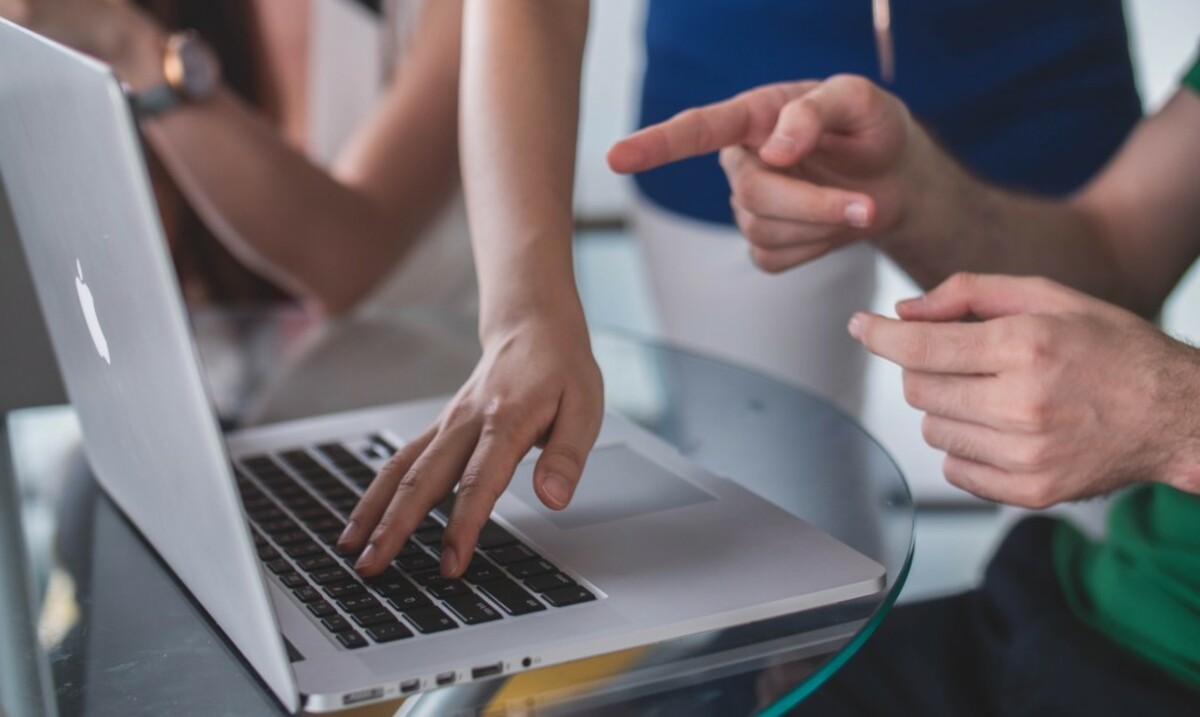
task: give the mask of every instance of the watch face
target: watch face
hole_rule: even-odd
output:
[[[219,67],[214,54],[197,36],[190,34],[181,37],[172,44],[168,65],[174,65],[173,72],[168,72],[168,80],[177,91],[190,100],[201,100],[210,96],[215,90],[219,81]]]

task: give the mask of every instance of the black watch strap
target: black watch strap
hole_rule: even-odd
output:
[[[144,91],[130,94],[131,102],[135,116],[139,119],[150,119],[166,113],[184,104],[184,100],[176,90],[168,84],[165,83]]]

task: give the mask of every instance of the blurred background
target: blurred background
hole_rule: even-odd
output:
[[[646,0],[598,0],[593,3],[593,16],[587,53],[577,183],[578,277],[586,308],[593,324],[653,336],[657,332],[645,270],[625,228],[632,188],[628,181],[612,174],[603,161],[607,148],[634,125],[642,62],[641,39]],[[0,188],[0,329],[1,413],[17,407],[64,402],[63,395],[12,230],[6,201]],[[922,444],[919,414],[903,404],[898,369],[874,359],[869,370],[867,402],[861,420],[893,455],[908,478],[920,505],[935,517],[943,508],[969,508],[978,502],[946,484],[941,477],[941,455]],[[1200,4],[1190,0],[1126,0],[1137,77],[1145,110],[1153,111],[1175,91],[1179,75],[1195,55],[1200,37]],[[918,542],[923,545],[912,582],[922,588],[908,598],[954,589],[972,578],[1004,521],[961,523],[949,518],[923,517]],[[1162,320],[1168,331],[1198,342],[1200,334],[1200,272],[1194,269],[1168,305]],[[896,300],[916,294],[916,287],[883,257],[878,258],[879,291],[873,310],[887,314]],[[1099,506],[1084,506],[1084,513],[1099,515]],[[349,0],[318,0],[331,7]]]

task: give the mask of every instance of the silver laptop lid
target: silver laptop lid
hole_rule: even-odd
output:
[[[230,465],[205,386],[130,113],[119,86],[107,67],[0,19],[0,180],[20,236],[68,393],[84,428],[86,452],[98,479],[285,704],[294,712],[299,706],[294,680],[232,480]]]

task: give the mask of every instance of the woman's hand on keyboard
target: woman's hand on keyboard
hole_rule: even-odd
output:
[[[427,514],[458,485],[457,497],[444,536],[441,570],[446,577],[457,577],[468,566],[480,531],[524,456],[535,446],[543,447],[533,475],[535,491],[546,506],[559,511],[568,506],[600,428],[603,412],[603,382],[592,354],[586,328],[580,321],[556,321],[542,313],[533,318],[486,337],[483,357],[471,377],[428,431],[402,448],[373,482],[352,514],[337,548],[345,552],[363,551],[355,567],[363,575],[372,576],[384,570]]]

